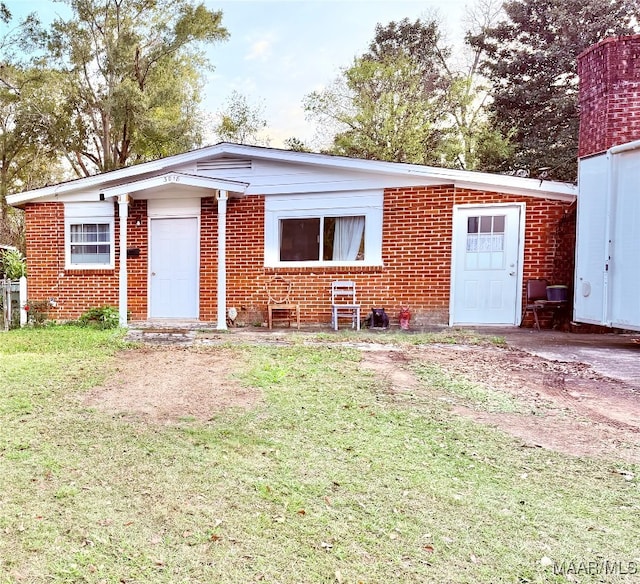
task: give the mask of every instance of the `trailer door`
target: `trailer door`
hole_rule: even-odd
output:
[[[581,322],[596,324],[604,324],[607,316],[607,283],[609,224],[609,191],[608,158],[603,154],[579,160],[579,191],[577,217],[577,242],[574,302],[574,319]]]

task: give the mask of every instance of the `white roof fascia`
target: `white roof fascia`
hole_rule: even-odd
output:
[[[245,195],[260,195],[297,194],[327,192],[337,192],[379,189],[434,187],[445,185],[452,185],[456,188],[521,196],[526,196],[571,202],[577,198],[577,189],[574,187],[564,192],[550,190],[542,186],[538,189],[532,188],[530,184],[526,188],[473,182],[467,181],[435,179],[431,177],[420,177],[412,176],[403,181],[396,179],[399,184],[388,184],[383,186],[374,181],[348,181],[278,184],[248,186]],[[541,181],[536,181],[538,185]]]
[[[572,184],[488,173],[441,168],[411,164],[358,159],[324,154],[300,152],[228,143],[221,143],[216,145],[100,174],[26,192],[7,196],[7,202],[12,206],[38,199],[98,187],[102,184],[165,170],[199,160],[221,155],[247,156],[251,158],[346,169],[401,176],[420,177],[431,184],[435,181],[441,181],[441,184],[468,184],[470,188],[547,197],[555,194],[572,198],[577,196],[577,188]]]
[[[224,143],[218,146],[224,147],[224,154],[244,155],[255,158],[295,162],[304,164],[328,166],[388,174],[411,176],[418,176],[430,179],[431,185],[436,181],[454,184],[461,187],[463,183],[476,190],[490,188],[494,191],[542,196],[549,194],[563,195],[574,199],[577,195],[577,187],[570,183],[518,177],[510,175],[478,172],[402,163],[350,158],[332,155],[281,150],[268,148]]]
[[[614,146],[610,148],[607,152],[610,154],[614,155],[619,153],[633,150],[640,149],[640,140],[637,140],[623,144]]]
[[[404,180],[400,177],[394,176],[392,181],[370,180],[361,179],[352,181],[342,180],[331,180],[308,182],[279,183],[251,185],[247,188],[246,195],[275,195],[343,192],[369,190],[380,190],[429,186],[442,186],[442,181],[436,180],[420,179]]]
[[[423,180],[409,181],[409,184],[454,184],[461,188],[470,188],[476,190],[488,190],[510,194],[533,196],[571,201],[576,199],[578,192],[575,184],[505,175],[392,162],[358,159],[315,153],[308,153],[226,143],[217,145],[223,153],[260,159],[295,162],[301,164],[325,166],[370,172],[416,177]],[[250,187],[246,194],[269,194],[267,193],[254,193]]]
[[[105,188],[101,192],[105,198],[117,197],[121,195],[172,184],[206,188],[207,189],[222,190],[239,193],[244,193],[249,185],[243,182],[212,178],[174,172],[176,173],[168,173],[149,178],[122,184],[114,187]]]
[[[487,191],[520,196],[533,196],[533,197],[572,202],[577,199],[578,193],[577,186],[571,185],[564,183],[553,183],[551,184],[571,187],[566,189],[549,188],[549,181],[546,182],[534,179],[520,179],[523,180],[531,180],[536,184],[519,186],[521,185],[502,184],[500,185],[468,181],[462,181],[458,180],[454,182],[456,187],[480,191]]]
[[[221,144],[189,152],[131,166],[120,169],[73,180],[42,188],[7,196],[7,202],[11,205],[16,205],[38,199],[98,187],[102,184],[169,169],[173,167],[185,164],[198,159],[210,157],[225,152],[220,148]]]

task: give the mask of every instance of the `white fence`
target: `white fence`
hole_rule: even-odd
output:
[[[0,279],[0,331],[7,331],[18,326],[24,326],[27,322],[27,312],[23,309],[27,302],[27,279],[23,277],[17,280]]]

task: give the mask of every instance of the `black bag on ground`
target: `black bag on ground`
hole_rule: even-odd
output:
[[[373,308],[371,313],[365,322],[365,324],[371,328],[389,328],[389,319],[386,313],[384,308]]]

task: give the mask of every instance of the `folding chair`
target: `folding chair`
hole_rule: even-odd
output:
[[[521,327],[527,312],[532,312],[534,317],[535,326],[536,330],[540,331],[539,313],[543,311],[552,311],[552,327],[553,329],[559,313],[566,309],[569,305],[568,300],[549,300],[548,291],[548,280],[541,278],[538,279],[531,279],[527,281],[526,296],[526,304],[521,323]]]
[[[360,306],[357,302],[356,297],[356,286],[354,281],[333,281],[331,287],[332,319],[332,328],[338,331],[338,322],[340,318],[347,318],[351,319],[352,327],[360,331]]]

